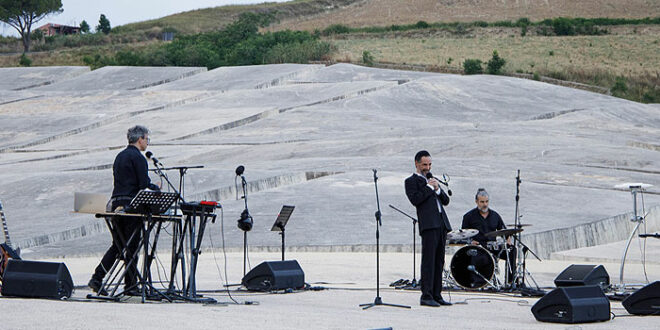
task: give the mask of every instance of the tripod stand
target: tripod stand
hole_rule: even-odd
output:
[[[644,189],[652,186],[648,184],[638,183],[633,184],[625,184],[616,187],[618,188],[625,187],[629,189],[633,198],[633,217],[631,221],[636,223],[628,238],[622,257],[620,266],[619,283],[617,287],[623,291],[625,291],[626,287],[624,280],[624,268],[628,250],[632,240],[641,225],[644,221],[646,215],[638,215],[638,207],[637,202],[638,198],[638,194],[640,194],[643,202],[643,195]]]
[[[527,252],[531,252],[533,256],[540,261],[542,261],[530,248],[521,241],[521,231],[513,235],[516,252],[516,268],[511,281],[510,291],[518,291],[529,290],[525,284],[525,275],[529,275],[529,276],[538,288],[538,285],[530,273],[526,268],[526,260]],[[520,175],[520,171],[518,168],[516,179],[515,213],[514,226],[517,229],[522,229],[523,225],[521,223],[520,218],[522,217],[519,213],[520,187],[521,182]],[[507,265],[510,263],[507,259]]]
[[[379,294],[379,226],[382,226],[381,217],[381,213],[379,201],[377,180],[378,180],[377,174],[377,170],[373,168],[373,175],[376,195],[377,207],[377,211],[375,212],[376,226],[376,253],[376,263],[377,261],[376,270],[376,286],[377,292],[376,297],[373,303],[367,303],[358,305],[363,309],[367,309],[372,307],[381,305],[386,306],[398,307],[403,308],[411,308],[410,306],[393,304],[383,303],[381,298]]]
[[[392,205],[390,203],[389,207],[390,207],[404,215],[412,220],[413,236],[413,253],[412,251],[413,259],[413,278],[411,282],[407,285],[407,287],[416,288],[418,285],[416,278],[416,225],[418,220]]]

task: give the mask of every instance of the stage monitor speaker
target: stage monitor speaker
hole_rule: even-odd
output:
[[[608,299],[599,286],[582,286],[574,287],[558,288],[550,292],[536,302],[532,307],[532,312],[537,320],[544,322],[567,323],[580,323],[602,321],[606,321],[610,319],[610,304]]]
[[[605,288],[609,286],[610,282],[609,276],[605,269],[602,265],[577,265],[573,264],[560,273],[555,279],[554,282],[557,287],[583,286],[588,285],[598,285],[602,288]]]
[[[296,260],[288,260],[284,261],[267,261],[260,264],[255,267],[244,276],[241,284],[251,291],[266,291],[288,289],[298,289],[303,288],[305,284],[304,277],[304,273],[300,266]]]
[[[627,311],[631,314],[642,315],[660,315],[660,281],[656,281],[645,286],[632,294],[622,301],[622,304]]]
[[[67,267],[64,263],[42,262],[36,261],[16,260],[10,259],[4,273],[1,290],[3,296],[46,298],[62,299],[71,297],[73,287],[73,282]]]

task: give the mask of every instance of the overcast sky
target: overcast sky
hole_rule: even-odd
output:
[[[78,26],[82,20],[86,20],[93,30],[97,24],[101,14],[105,14],[110,21],[112,27],[129,23],[158,18],[172,14],[202,8],[206,8],[234,4],[247,4],[269,2],[283,2],[287,0],[192,0],[188,1],[182,0],[111,0],[107,1],[91,0],[62,0],[64,12],[60,14],[49,16],[36,23],[33,29],[46,23],[54,23],[67,25]],[[3,35],[18,35],[15,29],[5,24],[1,24],[0,31]]]

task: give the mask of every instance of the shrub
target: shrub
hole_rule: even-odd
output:
[[[346,34],[350,32],[351,30],[348,26],[340,24],[334,24],[329,26],[322,31],[323,36],[328,36],[336,34]]]
[[[416,28],[423,29],[429,28],[430,26],[427,22],[419,20],[415,25]]]
[[[374,62],[374,57],[369,50],[364,50],[362,54],[362,61],[365,65],[369,66],[373,66]]]
[[[616,77],[615,82],[610,91],[614,96],[621,96],[627,92],[628,88],[624,77],[618,76],[620,77]]]
[[[477,59],[466,59],[463,64],[464,72],[464,73],[468,75],[475,74],[479,74],[483,73],[482,62],[481,60]]]
[[[556,35],[561,36],[568,36],[575,35],[575,28],[570,18],[559,17],[552,20],[552,26],[554,31]]]
[[[487,73],[492,74],[500,74],[502,67],[506,64],[506,60],[500,57],[497,51],[498,50],[494,50],[492,56],[492,57],[487,63]]]
[[[27,56],[25,53],[23,53],[20,58],[19,61],[19,65],[26,67],[27,67],[31,66],[32,62],[33,61],[29,58]]]

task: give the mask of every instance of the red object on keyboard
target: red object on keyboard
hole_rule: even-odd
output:
[[[200,201],[199,203],[200,205],[213,206],[213,207],[217,206],[218,203],[215,201]]]

